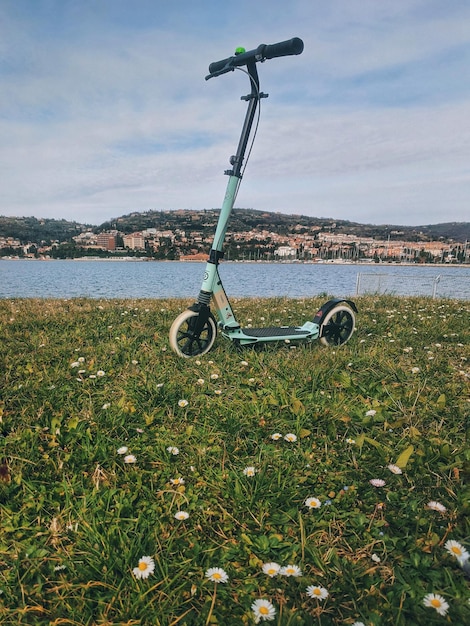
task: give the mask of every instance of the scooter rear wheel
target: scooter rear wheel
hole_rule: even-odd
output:
[[[171,348],[181,357],[188,358],[206,354],[212,347],[216,338],[217,330],[216,323],[213,316],[210,314],[202,329],[199,333],[195,332],[198,315],[196,311],[186,310],[179,315],[174,321],[170,329],[169,340]]]
[[[355,328],[355,315],[353,310],[348,306],[344,304],[339,304],[328,311],[322,321],[320,331],[320,342],[324,345],[329,346],[333,345],[338,346],[347,342],[351,337]]]

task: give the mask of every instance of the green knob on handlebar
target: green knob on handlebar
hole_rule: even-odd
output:
[[[237,47],[235,51],[235,55],[237,55],[242,54],[246,52],[246,49],[243,47]]]

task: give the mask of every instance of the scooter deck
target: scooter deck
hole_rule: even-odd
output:
[[[264,337],[282,337],[289,336],[294,337],[296,336],[301,337],[305,337],[310,333],[305,330],[301,330],[297,327],[285,327],[275,327],[253,328],[243,328],[242,330],[243,334],[249,337],[263,338]]]

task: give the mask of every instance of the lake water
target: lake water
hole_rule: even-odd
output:
[[[352,265],[331,263],[317,264],[277,263],[221,263],[220,272],[227,294],[234,297],[308,297],[325,294],[343,297],[366,293],[388,293],[400,295],[432,295],[470,300],[470,266],[413,266],[369,264]],[[198,296],[205,263],[189,262],[169,262],[70,260],[41,261],[29,260],[0,260],[0,298],[73,298],[78,297],[105,298],[185,298]]]

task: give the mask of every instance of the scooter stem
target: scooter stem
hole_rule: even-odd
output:
[[[248,107],[237,150],[236,155],[230,158],[230,162],[234,169],[227,172],[241,178],[241,170],[253,122],[260,97],[259,84],[259,78],[255,61],[252,61],[247,64],[247,69],[251,84],[251,93],[247,96],[242,97],[242,100],[248,101]]]
[[[214,262],[217,264],[219,258],[222,258],[222,250],[229,219],[236,197],[242,176],[242,168],[251,131],[260,96],[259,87],[259,79],[255,60],[253,60],[247,63],[247,70],[251,84],[251,93],[247,96],[242,97],[242,100],[248,101],[248,106],[236,153],[236,154],[230,157],[231,170],[226,170],[224,173],[229,176],[227,187],[212,246],[209,262]]]

